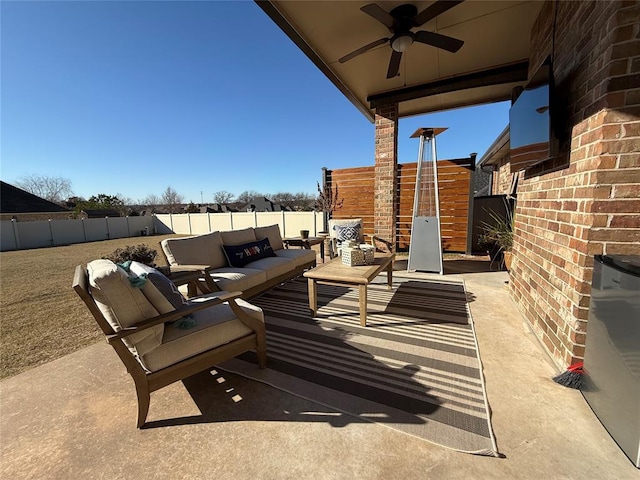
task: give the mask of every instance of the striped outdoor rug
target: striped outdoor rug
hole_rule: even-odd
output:
[[[318,285],[318,314],[314,319],[309,316],[306,280],[300,279],[288,282],[251,301],[264,310],[267,333],[268,369],[255,369],[255,355],[250,353],[220,365],[223,369],[260,381],[348,414],[344,422],[364,420],[382,424],[440,445],[464,452],[488,455],[498,455],[489,419],[482,371],[473,327],[463,284],[443,281],[421,281],[394,278],[394,289],[387,290],[383,276],[378,284],[369,285],[367,328],[359,325],[357,288]]]

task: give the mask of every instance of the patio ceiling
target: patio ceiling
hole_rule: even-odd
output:
[[[391,37],[391,33],[383,24],[359,9],[373,1],[305,1],[255,0],[267,14],[362,113],[373,121],[376,106],[398,102],[399,117],[511,99],[511,89],[526,82],[531,28],[544,2],[537,1],[488,1],[468,0],[448,10],[412,31],[427,30],[456,38],[465,41],[461,49],[454,53],[416,42],[404,52],[398,76],[386,79],[392,49],[387,42],[341,64],[338,59],[359,48],[381,38]],[[387,12],[407,1],[377,1],[378,5]],[[434,1],[410,1],[421,12]]]

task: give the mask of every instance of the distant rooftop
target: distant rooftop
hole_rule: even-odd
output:
[[[31,213],[54,212],[68,212],[69,210],[61,206],[0,180],[0,212],[5,214],[18,213]]]

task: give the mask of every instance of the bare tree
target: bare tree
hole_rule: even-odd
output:
[[[214,191],[213,197],[213,201],[216,203],[221,204],[225,204],[229,202],[233,199],[233,194],[230,192],[223,190],[215,192]]]
[[[278,192],[269,196],[270,200],[295,211],[309,211],[313,210],[314,206],[315,197],[310,194],[302,192],[295,193],[287,192]]]
[[[163,193],[161,197],[161,203],[169,209],[169,213],[179,213],[181,209],[179,205],[183,203],[183,196],[179,194],[169,186]]]
[[[269,199],[273,202],[292,209],[294,208],[294,195],[289,192],[277,192],[269,195]]]
[[[333,212],[343,206],[344,198],[339,199],[337,184],[334,192],[329,184],[325,184],[321,189],[319,182],[317,184],[318,197],[316,198],[314,207],[316,211],[325,212],[325,229],[328,228],[327,225],[328,220],[332,218]]]
[[[151,194],[146,197],[138,202],[139,205],[148,206],[154,206],[159,205],[161,204],[161,200],[158,196],[154,194]]]
[[[236,199],[237,202],[247,203],[254,198],[263,196],[265,196],[261,194],[254,190],[246,190],[239,194]]]
[[[315,203],[316,198],[311,194],[303,192],[299,192],[294,195],[294,205],[293,209],[299,211],[313,211]]]
[[[24,190],[54,203],[61,203],[73,194],[70,180],[60,177],[52,177],[36,174],[20,178],[16,185]]]

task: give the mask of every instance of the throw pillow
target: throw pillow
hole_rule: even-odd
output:
[[[249,263],[263,258],[272,257],[276,256],[276,255],[271,246],[268,238],[239,245],[223,245],[224,252],[230,265],[234,267],[244,267]]]
[[[132,262],[129,267],[130,272],[139,277],[146,277],[147,281],[142,287],[142,292],[152,305],[161,313],[167,313],[175,310],[175,309],[187,304],[187,302],[174,283],[156,269],[147,265],[137,262]]]
[[[336,239],[341,242],[349,240],[359,240],[360,236],[359,229],[360,231],[361,225],[358,223],[354,224],[334,225],[333,227],[336,233]]]

